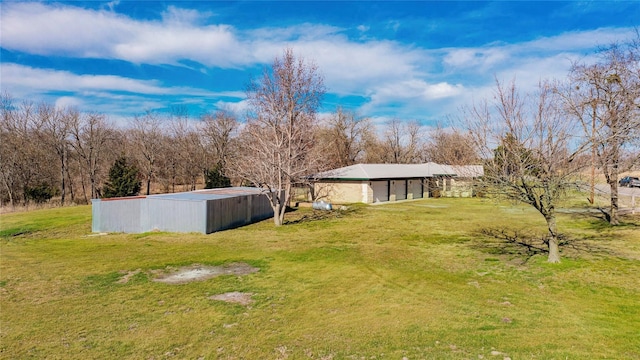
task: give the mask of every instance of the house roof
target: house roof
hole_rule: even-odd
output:
[[[471,178],[480,177],[484,175],[484,167],[481,165],[441,165],[446,171],[455,173],[457,177]]]
[[[360,180],[385,179],[410,178],[421,178],[439,176],[457,176],[456,171],[464,170],[455,167],[442,165],[431,162],[422,164],[358,164],[322,172],[311,176],[311,178],[320,179]]]

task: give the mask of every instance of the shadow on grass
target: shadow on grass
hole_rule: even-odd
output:
[[[599,212],[590,211],[576,212],[571,213],[571,218],[574,220],[580,221],[584,223],[586,229],[600,232],[601,231],[616,229],[635,229],[640,228],[640,216],[622,212],[619,216],[620,223],[617,225],[611,225],[609,222],[609,214],[602,210]]]
[[[481,237],[491,239],[487,241],[478,241],[474,243],[473,247],[494,255],[507,255],[522,258],[522,264],[527,263],[530,259],[537,255],[544,255],[548,254],[548,239],[546,235],[534,234],[523,229],[493,228],[480,229],[478,233]],[[578,257],[585,254],[598,255],[614,256],[622,258],[627,258],[624,255],[606,247],[598,245],[591,241],[572,238],[564,234],[558,234],[559,246],[563,256],[572,257]]]
[[[522,258],[522,264],[527,263],[530,259],[536,255],[544,254],[548,253],[545,241],[523,230],[515,230],[503,228],[485,228],[478,231],[478,237],[492,239],[487,241],[479,241],[474,243],[473,247],[494,255],[507,255]]]
[[[360,208],[358,207],[350,206],[345,209],[327,210],[321,210],[301,211],[297,214],[293,213],[289,220],[285,220],[285,224],[289,225],[294,224],[300,224],[341,218],[358,213]]]

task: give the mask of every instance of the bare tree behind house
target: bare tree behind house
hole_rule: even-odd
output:
[[[365,137],[367,133],[371,131],[371,126],[368,118],[359,118],[354,112],[345,110],[338,106],[335,112],[327,119],[325,124],[320,128],[319,141],[323,145],[322,147],[329,167],[336,168],[352,165],[358,162],[362,157],[365,151]]]
[[[185,117],[173,117],[171,124],[171,145],[175,152],[177,163],[175,164],[182,183],[185,185],[187,190],[196,190],[198,181],[204,178],[204,174],[207,167],[205,161],[205,151],[200,133],[196,126],[196,123]]]
[[[325,90],[322,78],[316,65],[296,56],[291,49],[286,49],[281,57],[275,59],[271,67],[265,70],[259,80],[252,80],[247,90],[247,94],[251,112],[241,135],[242,146],[241,153],[233,168],[237,175],[264,190],[269,199],[274,212],[274,222],[276,226],[282,225],[286,208],[290,200],[292,185],[301,181],[308,175],[314,172],[319,159],[311,158],[310,151],[314,145],[314,135],[316,131],[316,113]]]
[[[163,138],[163,131],[161,119],[157,114],[148,112],[144,115],[134,117],[129,125],[128,137],[131,143],[133,155],[139,165],[140,171],[146,183],[146,194],[149,195],[151,191],[151,185],[155,178],[158,172],[158,158],[162,156],[163,146],[162,142]]]
[[[630,169],[640,161],[639,153],[633,151],[640,136],[640,50],[637,46],[615,44],[600,53],[599,61],[594,64],[575,64],[570,75],[568,85],[558,91],[564,98],[565,110],[582,125],[584,136],[589,139],[592,153],[592,173],[597,165],[604,175],[610,188],[610,203],[609,210],[606,214],[610,224],[615,225],[619,224],[618,209],[618,178],[620,173]]]
[[[383,142],[386,155],[385,163],[407,164],[420,162],[422,146],[421,141],[421,127],[419,123],[415,121],[404,122],[398,119],[393,119],[386,123]]]
[[[560,261],[559,240],[556,219],[556,207],[568,188],[573,185],[577,169],[573,161],[576,152],[570,152],[571,138],[574,129],[572,122],[565,120],[557,106],[558,101],[550,86],[542,84],[538,93],[534,96],[523,96],[517,91],[515,83],[505,86],[497,82],[495,102],[490,104],[486,102],[465,109],[465,120],[473,141],[479,154],[485,161],[485,172],[481,180],[486,190],[498,196],[528,204],[535,208],[545,219],[548,231],[546,241],[549,252],[548,261],[554,263]]]
[[[472,143],[470,134],[461,132],[457,129],[453,129],[448,131],[439,126],[433,130],[430,140],[425,147],[425,160],[440,164],[453,165],[465,165],[480,164],[480,159]]]
[[[234,154],[235,139],[239,128],[239,122],[233,114],[227,111],[220,110],[212,114],[206,114],[201,117],[200,129],[206,146],[211,154],[212,159],[208,162],[212,166],[218,166],[225,175],[226,167],[230,159]]]
[[[383,142],[376,134],[377,130],[376,126],[372,124],[362,135],[363,148],[364,152],[362,158],[362,163],[383,163],[387,162],[388,155]]]

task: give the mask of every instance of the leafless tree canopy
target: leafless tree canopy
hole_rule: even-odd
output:
[[[332,168],[342,167],[352,165],[361,160],[365,152],[365,138],[372,129],[369,119],[365,118],[360,118],[353,112],[344,110],[339,106],[333,115],[320,127],[317,146],[322,148],[327,165]]]
[[[531,205],[546,219],[548,230],[549,262],[559,262],[558,235],[555,210],[558,202],[573,183],[577,169],[573,162],[577,152],[571,151],[573,127],[572,123],[563,118],[554,98],[555,94],[547,84],[541,84],[538,95],[524,96],[518,92],[515,83],[505,86],[497,82],[495,103],[485,102],[465,109],[465,119],[472,139],[478,152],[485,161],[485,175],[483,179],[484,190],[494,194]]]
[[[163,150],[162,144],[163,134],[162,124],[158,115],[148,111],[144,116],[138,116],[134,117],[130,125],[128,132],[134,158],[137,160],[138,167],[141,171],[146,183],[146,194],[149,195],[151,191],[151,184],[155,179],[159,171],[158,166],[158,159],[161,155]]]
[[[217,164],[221,167],[223,171],[226,171],[226,165],[234,155],[237,146],[234,139],[236,138],[239,124],[236,118],[231,112],[220,110],[212,114],[206,114],[201,117],[200,130],[205,139],[205,145],[210,151],[213,158],[212,162]]]
[[[473,145],[471,134],[461,132],[455,129],[448,131],[439,126],[431,133],[430,140],[425,147],[425,160],[440,164],[455,165],[467,165],[480,163],[480,159]]]
[[[611,189],[610,209],[608,215],[611,224],[618,224],[618,178],[620,173],[630,169],[639,163],[638,140],[640,133],[640,50],[636,44],[619,45],[615,44],[600,52],[600,60],[593,65],[579,64],[574,65],[567,85],[559,90],[563,97],[564,106],[569,116],[578,120],[582,127],[584,134],[589,140],[593,154],[593,162],[597,164],[607,181]]]
[[[309,156],[314,145],[317,122],[316,113],[325,90],[322,78],[315,64],[295,56],[291,49],[287,49],[281,58],[276,59],[270,69],[266,69],[259,80],[251,82],[246,94],[252,109],[242,133],[243,146],[242,151],[234,168],[238,175],[255,185],[264,189],[270,198],[274,213],[274,221],[277,226],[282,224],[286,207],[290,198],[292,185],[303,181],[306,176],[315,172],[320,159],[316,159]]]
[[[393,119],[387,122],[384,133],[384,140],[383,147],[387,157],[384,162],[402,164],[417,163],[421,161],[422,141],[421,127],[419,123],[415,121],[404,122],[398,119]]]

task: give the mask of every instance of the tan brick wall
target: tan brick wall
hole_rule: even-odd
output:
[[[363,201],[363,181],[344,181],[340,182],[330,181],[322,181],[314,184],[314,191],[319,200],[320,199],[333,203],[354,203]],[[370,187],[368,187],[367,192],[370,192]],[[370,199],[371,195],[366,197]]]

